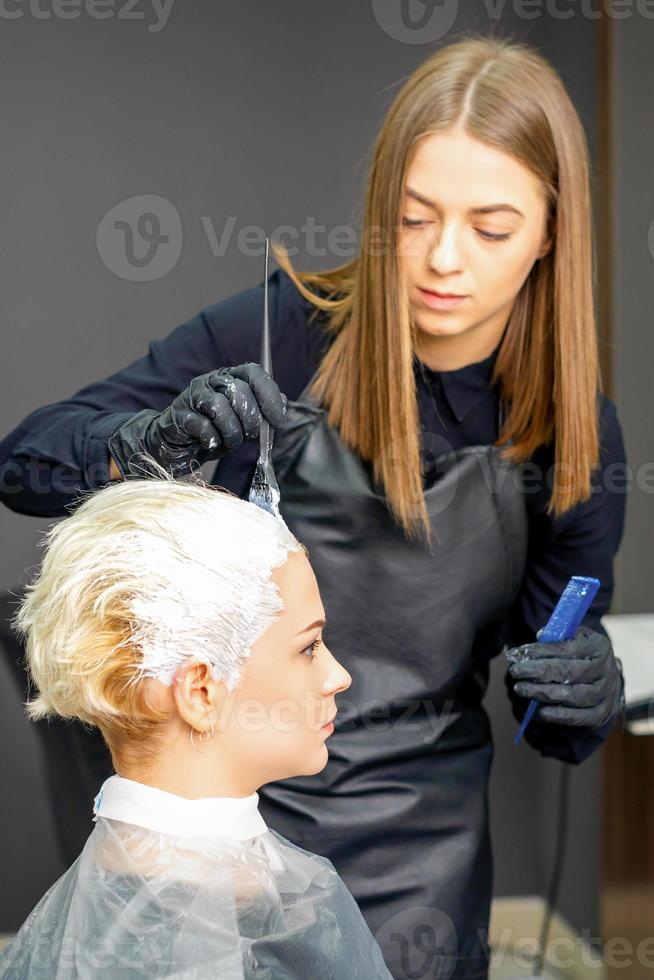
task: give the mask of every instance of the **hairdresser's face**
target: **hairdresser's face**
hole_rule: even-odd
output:
[[[229,699],[230,709],[225,719],[220,721],[220,743],[223,750],[228,744],[230,756],[253,777],[253,784],[257,785],[292,776],[313,774],[323,769],[328,759],[327,740],[333,729],[326,726],[336,715],[336,695],[350,687],[351,677],[332,655],[322,638],[322,627],[325,615],[314,573],[304,552],[290,553],[285,564],[274,570],[272,577],[279,589],[285,608],[253,648],[244,668],[240,683]]]
[[[418,354],[449,348],[460,353],[468,346],[476,361],[489,355],[500,340],[514,302],[535,261],[548,250],[547,205],[538,178],[514,158],[463,133],[453,130],[424,137],[419,143],[407,171],[402,205],[399,250],[400,268],[408,294],[409,306],[418,329]],[[421,290],[458,295],[460,300],[432,299]],[[412,192],[426,200],[418,201]]]

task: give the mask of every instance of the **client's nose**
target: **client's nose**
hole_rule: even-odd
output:
[[[335,694],[347,690],[352,683],[352,679],[349,673],[331,653],[327,647],[328,663],[326,667],[326,674],[323,685],[323,689],[324,693]]]

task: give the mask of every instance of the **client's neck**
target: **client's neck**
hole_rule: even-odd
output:
[[[122,777],[149,785],[188,799],[197,799],[211,797],[244,797],[252,795],[260,787],[247,778],[247,774],[235,770],[224,757],[219,759],[213,747],[206,747],[205,751],[176,750],[174,746],[161,753],[153,763],[146,767],[121,763],[118,773]]]

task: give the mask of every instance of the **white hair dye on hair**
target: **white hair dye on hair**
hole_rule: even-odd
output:
[[[284,523],[254,505],[233,497],[221,496],[214,509],[215,523],[211,521],[211,508],[193,515],[184,507],[177,513],[172,509],[166,516],[165,539],[146,532],[132,535],[130,541],[136,565],[143,570],[143,588],[132,603],[135,627],[131,639],[142,652],[142,660],[136,665],[135,678],[146,676],[154,677],[169,686],[178,667],[191,658],[208,664],[215,680],[221,679],[231,691],[237,686],[244,660],[283,608],[279,591],[271,576],[273,569],[284,563],[289,553],[302,548]]]
[[[221,679],[231,691],[238,683],[243,665],[253,646],[284,607],[279,590],[270,575],[293,552],[304,549],[282,520],[220,488],[208,485],[198,476],[189,481],[176,481],[152,459],[150,465],[162,478],[134,479],[114,483],[86,495],[72,515],[48,529],[39,544],[46,549],[38,574],[28,586],[12,623],[24,638],[29,671],[40,692],[25,705],[30,718],[39,719],[53,714],[94,724],[124,715],[120,685],[131,687],[142,677],[154,677],[169,686],[178,667],[191,659],[207,663],[214,679]],[[115,688],[110,683],[113,672],[119,682]]]

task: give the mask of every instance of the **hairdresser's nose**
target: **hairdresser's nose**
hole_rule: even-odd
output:
[[[348,672],[331,653],[328,648],[325,648],[326,656],[325,674],[323,679],[322,690],[324,695],[335,695],[348,689],[352,682],[351,676]]]
[[[446,222],[442,227],[440,234],[429,252],[428,261],[431,268],[440,275],[447,275],[461,270],[461,263],[459,234],[454,222]]]

